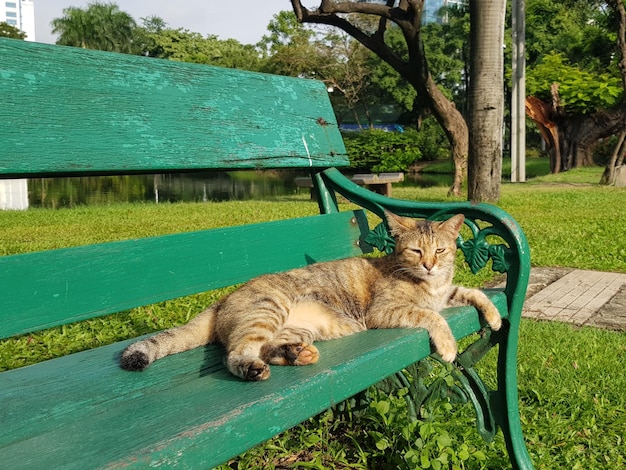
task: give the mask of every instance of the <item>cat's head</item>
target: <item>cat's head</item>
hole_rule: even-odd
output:
[[[460,230],[465,220],[463,215],[459,214],[441,222],[435,222],[402,217],[387,211],[385,216],[389,227],[396,243],[394,253],[397,260],[402,264],[405,271],[409,270],[412,276],[422,279],[427,279],[445,275],[450,277],[453,273],[455,256],[457,248],[456,243]]]

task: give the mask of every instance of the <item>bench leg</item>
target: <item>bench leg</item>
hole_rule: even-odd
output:
[[[368,189],[378,194],[385,195],[383,196],[391,197],[392,195],[392,187],[391,183],[377,183],[375,184],[367,184],[367,189]]]
[[[522,431],[519,410],[519,404],[517,374],[517,338],[510,338],[511,334],[508,330],[500,341],[498,363],[498,391],[491,393],[491,406],[495,413],[496,421],[502,430],[513,469],[532,470],[534,467],[527,450]]]
[[[511,328],[509,323],[505,322],[502,329],[496,332],[485,330],[483,337],[467,347],[458,357],[456,362],[460,366],[456,373],[456,378],[463,388],[466,397],[470,399],[474,406],[477,419],[477,429],[480,435],[488,442],[492,440],[499,426],[503,433],[512,468],[518,470],[529,470],[534,468],[526,447],[522,432],[518,403],[517,366],[516,358],[517,352],[516,348],[517,340],[511,338],[512,332],[517,330]],[[495,345],[499,345],[498,354],[497,377],[497,391],[490,391],[474,369],[477,362]]]

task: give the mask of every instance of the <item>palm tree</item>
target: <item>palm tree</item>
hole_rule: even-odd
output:
[[[129,53],[135,52],[134,37],[137,26],[135,21],[128,13],[121,11],[115,3],[97,3],[89,4],[86,9],[70,7],[63,10],[63,17],[53,19],[52,24],[52,32],[59,35],[57,44],[66,45],[90,49]]]

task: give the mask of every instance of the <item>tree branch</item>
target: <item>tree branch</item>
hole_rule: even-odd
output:
[[[408,20],[407,11],[393,6],[394,0],[387,0],[386,4],[346,2],[340,2],[336,3],[329,0],[322,0],[320,5],[317,9],[311,10],[303,6],[301,0],[292,0],[291,2],[296,16],[300,22],[307,23],[323,24],[340,28],[380,57],[412,84],[414,80],[409,65],[390,49],[384,41],[384,33],[386,29],[388,19],[399,25],[403,31],[413,23]],[[367,14],[381,17],[376,33],[368,34],[343,17],[338,15],[351,13]],[[400,4],[408,2],[403,0]]]

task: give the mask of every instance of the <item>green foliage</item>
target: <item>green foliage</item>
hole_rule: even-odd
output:
[[[413,111],[413,107],[416,96],[416,91],[397,71],[379,57],[372,55],[370,66],[373,83],[395,101],[400,108],[408,112]],[[388,46],[396,55],[404,60],[408,60],[408,52],[405,40],[400,29],[396,27],[391,27],[386,31],[385,39]]]
[[[62,17],[53,19],[52,24],[52,32],[59,35],[57,44],[107,51],[129,53],[136,52],[134,41],[136,26],[135,20],[127,13],[120,10],[116,4],[95,2],[89,4],[86,9],[75,7],[64,8]]]
[[[296,45],[310,42],[314,40],[315,33],[311,28],[298,21],[293,11],[281,11],[274,15],[267,27],[268,34],[264,35],[257,46],[265,51],[269,56],[275,53],[285,46]]]
[[[558,53],[552,53],[544,56],[534,69],[528,71],[527,84],[528,93],[548,102],[551,102],[550,88],[553,83],[559,83],[559,93],[562,106],[572,113],[583,114],[589,113],[599,109],[611,108],[621,102],[623,95],[622,83],[620,79],[607,73],[596,73],[580,69],[579,67],[570,65],[563,55]]]
[[[441,159],[445,159],[450,157],[450,144],[441,127],[433,117],[429,117],[423,120],[418,132],[416,134],[416,144],[422,155],[422,159],[428,161],[433,161]]]
[[[247,70],[257,70],[261,68],[262,61],[256,48],[251,45],[244,45],[234,39],[220,40],[215,34],[204,37],[200,34],[181,29],[173,29],[166,28],[153,31],[146,29],[143,35],[144,53],[153,57],[185,62],[199,63]]]
[[[406,131],[402,133],[385,131],[376,129],[370,129],[357,132],[348,132],[343,135],[352,168],[376,172],[383,172],[406,171],[411,164],[422,157],[416,145],[416,131]]]
[[[447,21],[440,23],[436,22],[424,25],[423,32],[425,39],[425,49],[428,57],[429,69],[434,78],[449,99],[453,100],[459,109],[466,109],[466,95],[470,52],[469,47],[470,19],[467,5],[446,7]]]
[[[5,22],[0,22],[0,37],[4,37],[23,40],[26,39],[26,33],[20,30],[16,27]]]
[[[552,0],[526,0],[526,48],[528,55],[528,66],[530,71],[538,63],[545,54],[554,52],[563,54],[572,62],[584,69],[600,71],[604,70],[611,64],[615,47],[615,27],[608,24],[607,9],[599,7],[599,3],[594,0],[570,0],[561,2]]]

